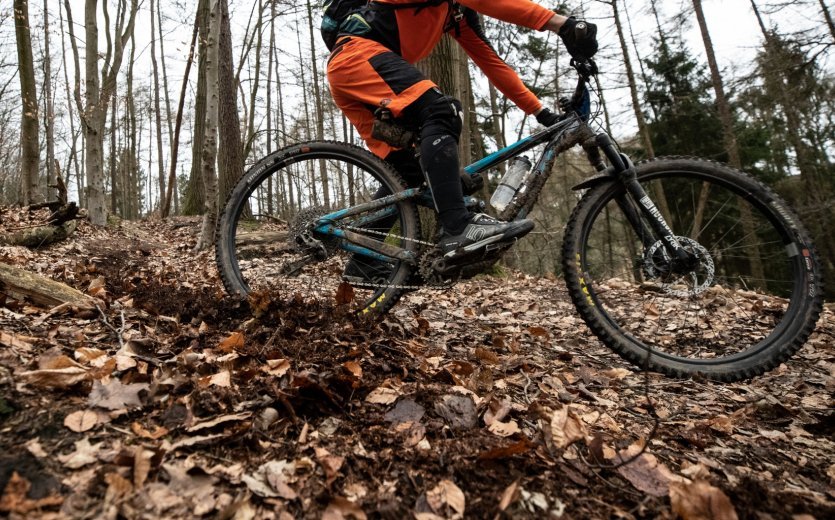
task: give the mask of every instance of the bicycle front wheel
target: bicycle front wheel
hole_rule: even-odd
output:
[[[368,256],[368,249],[360,247],[345,237],[347,231],[388,246],[415,253],[420,242],[416,207],[412,201],[405,200],[330,220],[329,233],[320,232],[321,216],[344,214],[338,212],[405,189],[404,183],[388,165],[365,150],[349,144],[317,141],[291,145],[262,159],[247,172],[233,189],[218,221],[215,249],[217,266],[226,289],[231,294],[243,297],[255,291],[294,297],[349,304],[359,313],[383,313],[398,301],[413,266],[397,258]]]
[[[585,194],[569,220],[563,248],[563,268],[569,292],[584,321],[604,343],[633,364],[680,378],[699,374],[714,380],[733,381],[752,377],[774,368],[798,350],[812,333],[823,305],[820,269],[812,242],[796,217],[773,191],[745,174],[716,163],[690,158],[660,158],[637,165],[638,179],[685,248],[700,259],[697,266],[675,270],[660,240],[643,238],[626,219],[624,208],[637,208],[617,182],[599,185]]]

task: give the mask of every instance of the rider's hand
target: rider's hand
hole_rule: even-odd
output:
[[[596,39],[597,28],[595,24],[569,17],[563,24],[558,33],[565,45],[567,50],[572,57],[577,60],[585,60],[591,58],[598,51],[598,43]]]
[[[551,111],[550,109],[546,108],[542,108],[535,116],[537,121],[545,127],[549,127],[557,123],[560,119],[560,115]]]

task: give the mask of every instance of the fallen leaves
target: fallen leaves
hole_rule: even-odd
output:
[[[719,489],[704,481],[695,481],[691,483],[677,482],[670,483],[669,494],[673,512],[678,515],[684,520],[737,520],[738,516],[729,498]]]
[[[39,369],[31,371],[26,371],[19,373],[19,376],[25,379],[28,384],[38,387],[61,388],[67,388],[86,380],[89,378],[88,370],[84,367],[70,358],[64,355],[52,357],[46,357],[39,362]]]
[[[301,294],[263,293],[255,307],[218,296],[220,284],[207,256],[179,255],[173,247],[132,259],[130,243],[113,254],[92,254],[82,246],[69,262],[39,252],[23,262],[83,290],[91,285],[104,300],[101,312],[83,316],[55,308],[47,312],[24,304],[1,308],[0,423],[13,451],[45,464],[34,473],[18,462],[1,466],[4,505],[25,509],[45,497],[37,491],[50,476],[64,495],[16,516],[195,518],[321,517],[329,520],[379,518],[503,518],[644,517],[721,518],[724,492],[741,516],[782,517],[831,505],[835,468],[825,457],[832,452],[831,393],[835,388],[831,309],[798,363],[791,362],[764,379],[730,385],[664,379],[649,373],[650,398],[663,421],[646,452],[622,467],[613,467],[637,452],[623,448],[652,431],[642,373],[626,368],[583,329],[559,282],[509,274],[507,279],[482,278],[460,284],[454,292],[411,292],[382,322],[370,324],[334,316],[343,311]]]
[[[585,425],[575,412],[571,410],[568,406],[563,406],[550,412],[550,417],[545,412],[545,417],[540,420],[540,424],[546,445],[552,451],[561,450],[566,448],[575,442],[585,439],[587,434]]]
[[[68,429],[78,433],[85,432],[95,427],[99,422],[99,417],[97,413],[91,410],[81,410],[72,413],[66,416],[63,423]]]
[[[96,407],[108,410],[119,410],[142,406],[142,402],[138,393],[148,390],[148,385],[142,383],[124,384],[116,378],[108,380],[105,384],[100,381],[93,381],[93,386],[88,398],[88,404],[92,407]]]
[[[296,479],[297,462],[293,461],[281,460],[267,462],[258,467],[254,473],[242,476],[242,480],[251,491],[256,494],[263,497],[280,497],[289,500],[297,499],[298,495],[291,485]]]
[[[65,455],[59,455],[58,460],[66,467],[72,469],[78,469],[92,463],[96,462],[98,455],[103,443],[91,444],[88,437],[75,442],[75,451]]]
[[[674,474],[652,454],[647,452],[640,453],[643,448],[641,443],[637,443],[618,453],[620,454],[612,460],[620,465],[616,471],[637,489],[649,495],[658,497],[668,495],[671,482],[682,481],[683,478]]]
[[[435,520],[442,518],[453,520],[457,520],[463,518],[466,505],[466,499],[462,490],[453,482],[449,480],[442,480],[434,487],[423,495],[418,501],[415,514],[416,520]],[[429,507],[421,507],[422,503]]]
[[[17,471],[13,471],[0,496],[0,511],[10,513],[27,514],[33,511],[52,506],[62,505],[64,499],[60,496],[51,495],[46,497],[35,499],[27,497],[32,486],[28,480],[18,474]]]

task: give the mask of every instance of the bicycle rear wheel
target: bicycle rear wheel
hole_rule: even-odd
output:
[[[596,186],[584,195],[568,223],[563,249],[563,266],[569,292],[584,321],[604,343],[633,364],[680,378],[699,374],[712,379],[730,381],[753,377],[773,368],[797,351],[813,331],[823,305],[820,269],[812,243],[796,217],[773,191],[745,174],[716,163],[690,158],[660,158],[637,165],[638,180],[653,200],[684,247],[699,256],[699,264],[686,272],[673,272],[662,244],[654,239],[642,240],[626,219],[617,199],[624,200],[624,186],[615,182]]]
[[[413,268],[404,261],[390,258],[384,262],[355,252],[354,245],[333,234],[325,236],[313,230],[323,215],[368,202],[381,195],[395,193],[406,189],[404,183],[388,165],[368,152],[353,145],[331,142],[307,142],[286,147],[259,161],[245,174],[232,191],[218,221],[215,248],[217,265],[225,287],[230,294],[244,297],[255,291],[332,301],[338,296],[339,303],[348,302],[359,313],[384,312],[397,302]],[[420,235],[414,202],[404,200],[391,205],[333,221],[332,227],[337,233],[348,230],[408,251],[417,252]],[[351,280],[351,290],[344,286],[345,280]]]

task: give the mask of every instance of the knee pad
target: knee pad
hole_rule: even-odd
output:
[[[420,126],[420,134],[422,139],[450,134],[457,142],[463,127],[463,109],[460,101],[453,97],[444,95],[438,89],[432,89],[416,101],[417,107],[417,116]]]

